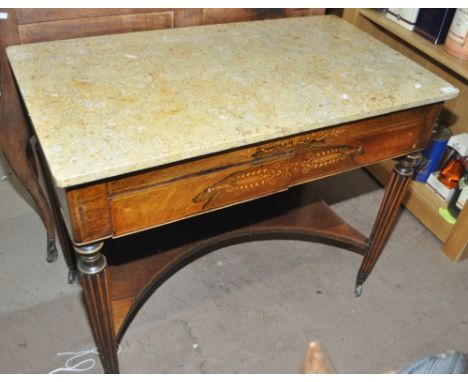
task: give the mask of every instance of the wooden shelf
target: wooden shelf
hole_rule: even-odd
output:
[[[415,32],[407,30],[401,26],[385,17],[382,13],[369,9],[359,9],[360,14],[369,20],[377,24],[414,47],[462,77],[466,80],[468,77],[468,61],[464,61],[452,56],[445,51],[442,45],[437,45],[424,38]]]
[[[433,191],[427,184],[418,182],[412,181],[407,192],[403,202],[407,209],[411,211],[440,241],[445,242],[448,238],[453,225],[445,221],[439,214],[439,208],[447,208],[446,202]],[[385,185],[396,162],[390,160],[367,167],[368,171],[383,185]]]
[[[345,8],[343,12],[343,18],[367,33],[441,77],[459,89],[460,93],[458,97],[445,103],[440,118],[455,134],[468,132],[468,86],[468,61],[459,60],[446,52],[441,45],[436,45],[414,32],[408,30],[388,19],[381,13],[375,10],[359,8]],[[457,261],[468,257],[468,206],[465,207],[454,225],[447,223],[439,214],[439,207],[446,207],[445,202],[425,184],[417,182],[412,182],[403,203],[443,244],[442,251],[451,259]],[[386,161],[368,167],[369,171],[383,184],[385,184],[394,165],[394,161]]]

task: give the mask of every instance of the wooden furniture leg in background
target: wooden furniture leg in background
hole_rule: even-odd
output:
[[[368,277],[378,259],[389,236],[399,209],[407,187],[414,173],[414,168],[419,163],[421,156],[420,152],[406,155],[395,167],[386,187],[384,196],[368,242],[368,247],[366,251],[358,273],[355,288],[355,294],[358,298],[362,292],[362,286]]]
[[[46,229],[46,260],[50,263],[56,261],[58,254],[56,245],[54,221],[48,204],[37,177],[34,169],[30,162],[27,153],[27,146],[23,146],[23,137],[18,136],[18,141],[13,144],[9,142],[1,147],[3,153],[10,167],[20,182],[31,196],[35,205],[33,206],[40,217]],[[22,149],[20,150],[10,150],[15,148],[17,142]],[[0,141],[5,142],[3,135],[0,131]],[[21,132],[15,135],[23,135]]]
[[[56,231],[61,247],[63,255],[69,271],[68,276],[68,283],[73,284],[76,277],[76,259],[74,247],[69,235],[61,213],[60,205],[55,188],[52,183],[52,177],[39,144],[38,144],[36,140],[35,144],[31,143],[32,146],[36,155],[37,162],[39,163],[43,175],[42,177],[48,196],[49,201],[55,224]]]
[[[117,345],[112,316],[112,311],[107,260],[100,251],[104,244],[100,242],[75,248],[78,258],[77,266],[80,280],[83,290],[83,294],[91,326],[98,349],[103,368],[106,373],[119,373],[119,369],[117,353]]]
[[[5,19],[0,20],[0,101],[0,114],[1,118],[0,133],[0,147],[9,165],[14,173],[33,199],[35,207],[45,226],[47,233],[47,262],[54,262],[57,258],[57,251],[55,243],[55,233],[53,217],[45,196],[40,186],[35,168],[31,161],[35,159],[28,155],[30,134],[23,109],[5,53],[5,48],[10,45],[14,45],[19,43],[15,12],[9,9],[0,9],[9,16]]]

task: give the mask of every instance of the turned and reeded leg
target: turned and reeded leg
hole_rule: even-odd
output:
[[[106,373],[118,373],[119,369],[117,353],[117,343],[113,324],[110,295],[108,270],[106,258],[100,252],[103,246],[102,242],[74,248],[78,256],[78,271],[80,280],[83,290],[83,294],[89,318],[103,367]]]
[[[366,251],[360,268],[358,272],[355,289],[355,294],[358,298],[362,292],[362,287],[376,263],[381,253],[385,243],[390,233],[406,189],[412,177],[414,170],[420,159],[421,155],[420,153],[406,155],[395,167],[386,188],[384,196],[368,242],[368,247]]]

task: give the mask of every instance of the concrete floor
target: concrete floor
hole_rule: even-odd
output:
[[[120,359],[121,373],[297,373],[309,341],[319,339],[332,358],[335,368],[342,373],[365,373],[395,370],[421,358],[451,349],[468,351],[468,262],[452,263],[440,252],[440,243],[408,212],[404,210],[380,261],[366,284],[362,298],[354,298],[353,285],[361,258],[346,251],[322,245],[295,241],[276,241],[242,244],[216,251],[192,263],[166,282],[146,303],[123,337]],[[0,184],[0,373],[44,373],[63,366],[67,357],[56,357],[58,352],[83,350],[95,347],[85,314],[78,285],[67,285],[67,271],[62,257],[54,265],[45,262],[45,231],[17,180],[11,176]],[[369,234],[383,191],[364,171],[360,170],[317,182],[318,189],[332,207],[364,233]],[[0,175],[8,172],[7,166],[0,160]],[[102,372],[99,362],[91,372]]]

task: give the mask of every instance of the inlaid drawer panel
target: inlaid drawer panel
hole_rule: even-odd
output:
[[[150,227],[156,226],[225,206],[234,204],[261,196],[287,189],[290,179],[290,162],[291,156],[287,155],[280,158],[255,165],[245,165],[214,172],[153,187],[145,190],[132,192],[111,198],[110,205],[112,216],[112,225],[114,237]]]
[[[295,151],[291,173],[291,185],[305,182],[332,174],[349,170],[382,160],[413,151],[418,148],[414,146],[420,131],[420,124],[414,123],[407,125],[392,129],[383,129],[379,132],[371,135],[359,137],[343,140],[339,139],[332,145],[328,145]]]
[[[426,108],[418,108],[355,122],[343,124],[333,127],[300,134],[263,143],[226,151],[200,158],[193,159],[163,166],[134,175],[128,176],[108,182],[108,189],[111,194],[125,192],[166,183],[190,176],[198,176],[206,172],[249,163],[253,164],[271,157],[283,155],[304,149],[313,149],[341,141],[364,136],[378,134],[384,131],[390,132],[403,126],[412,126],[420,124],[425,115]]]
[[[374,130],[371,134],[334,139],[332,144],[323,140],[308,144],[310,136],[299,136],[284,142],[278,142],[270,147],[261,145],[261,153],[265,156],[254,162],[184,177],[177,177],[143,189],[124,192],[111,197],[110,201],[113,235],[118,236],[143,229],[160,225],[222,207],[238,203],[285,189],[293,185],[348,170],[414,150],[414,145],[421,130],[421,121]],[[282,153],[275,156],[266,155],[270,150]],[[288,141],[291,147],[290,151],[282,151],[287,145]]]
[[[440,108],[440,104],[429,107],[422,107],[378,117],[261,143],[172,164],[115,179],[110,179],[104,184],[93,184],[66,190],[71,229],[75,243],[83,244],[109,237],[116,237],[147,229],[284,190],[291,186],[367,165],[424,148],[432,130],[432,126]],[[100,221],[99,228],[88,223]]]

